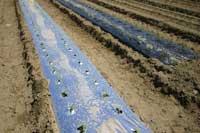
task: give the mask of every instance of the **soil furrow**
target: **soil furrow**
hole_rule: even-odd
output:
[[[196,1],[196,2],[193,0],[184,0],[178,1],[180,0],[176,1],[178,0],[150,0],[152,1],[160,3],[174,6],[185,9],[190,10],[197,12],[199,12],[200,10],[200,4],[199,6],[200,3]]]
[[[181,105],[185,106],[185,107],[191,103],[196,103],[199,107],[199,102],[198,96],[196,97],[197,101],[193,102],[191,97],[190,92],[193,91],[194,86],[186,92],[181,90],[181,91],[175,87],[173,82],[169,84],[162,81],[161,80],[161,84],[159,80],[160,78],[159,71],[163,71],[167,73],[164,74],[169,74],[168,78],[172,80],[174,79],[176,75],[171,75],[172,72],[170,72],[170,67],[164,65],[157,61],[152,64],[151,59],[147,60],[140,55],[140,58],[135,58],[135,54],[131,54],[131,52],[135,52],[133,50],[131,51],[124,45],[119,42],[116,43],[112,41],[114,38],[113,39],[109,39],[105,38],[106,34],[104,37],[104,33],[100,32],[99,29],[97,31],[94,25],[88,25],[88,21],[86,20],[80,18],[82,17],[76,17],[79,15],[72,15],[77,13],[73,13],[62,6],[61,5],[61,10],[66,13],[80,26],[94,37],[104,45],[109,48],[114,52],[119,55],[120,55],[121,58],[125,58],[127,61],[129,63],[141,73],[145,75],[146,77],[155,88],[159,88],[158,90],[163,93],[169,95],[173,95],[179,102],[180,100]],[[175,83],[179,84],[179,80]],[[56,4],[58,5],[59,8],[60,4]],[[154,73],[156,71],[159,73]],[[179,71],[183,71],[181,70],[176,70]],[[83,22],[87,22],[86,24]],[[197,81],[195,81],[195,85]],[[186,64],[181,64],[184,65]]]
[[[0,94],[0,133],[22,133],[45,132],[57,132],[57,128],[54,116],[48,91],[48,85],[47,81],[43,78],[42,73],[40,66],[39,59],[35,50],[34,45],[32,41],[31,36],[24,21],[23,15],[19,7],[17,0],[0,0],[0,15],[1,17],[0,24],[0,86],[1,93]]]
[[[59,132],[59,130],[56,121],[55,115],[53,110],[49,92],[48,87],[48,83],[46,79],[44,78],[40,64],[39,56],[37,54],[34,43],[32,41],[31,33],[30,33],[28,28],[24,20],[23,14],[19,6],[18,0],[14,0],[18,25],[20,39],[22,43],[23,47],[23,51],[22,55],[24,59],[24,64],[26,68],[28,73],[27,82],[27,86],[31,87],[32,96],[32,100],[30,104],[31,108],[30,112],[29,110],[29,116],[30,114],[31,118],[28,122],[32,125],[30,132],[47,132],[51,133],[55,132]]]
[[[200,18],[200,16],[199,12],[193,11],[186,9],[174,6],[175,5],[169,5],[158,2],[156,2],[149,0],[133,0],[136,1],[148,4],[154,6],[170,10],[177,12],[178,12],[189,15]],[[130,2],[131,2],[131,0],[127,0]]]
[[[38,0],[40,3],[49,14],[68,34],[81,50],[91,61],[108,81],[117,91],[120,95],[125,101],[128,105],[133,107],[135,112],[155,131],[160,132],[189,131],[200,131],[196,126],[193,126],[197,124],[196,116],[197,114],[195,110],[191,117],[191,115],[187,114],[187,110],[179,108],[173,113],[168,111],[161,116],[157,114],[162,114],[162,109],[163,111],[172,105],[171,97],[165,96],[157,92],[151,80],[147,75],[147,72],[154,70],[157,71],[164,72],[168,73],[171,69],[164,65],[160,64],[155,60],[145,58],[141,55],[129,48],[119,42],[109,34],[104,32],[99,28],[95,26],[70,10],[66,8],[55,2],[54,4],[60,9],[60,11],[47,1]],[[184,123],[188,121],[182,120],[188,118],[192,119],[193,123],[188,126],[180,124],[184,121]],[[174,119],[172,114],[177,113],[177,110],[181,115]],[[159,109],[155,109],[157,113],[150,108],[155,108],[159,106]],[[174,123],[178,123],[186,129],[180,127]],[[143,85],[139,84],[142,82],[146,83]],[[148,108],[148,113],[144,111]],[[175,108],[180,105],[175,105],[174,109]],[[181,116],[184,111],[184,117]],[[161,98],[158,103],[159,96]],[[151,103],[148,106],[148,101]],[[135,63],[131,63],[132,60]],[[151,96],[152,93],[155,96]],[[167,122],[165,118],[168,118]]]
[[[103,75],[108,82],[122,98],[140,118],[143,121],[155,132],[179,133],[200,132],[200,59],[196,60],[182,62],[176,65],[172,66],[162,64],[159,60],[144,57],[144,56],[120,41],[116,38],[69,9],[64,7],[54,0],[37,0],[41,6],[67,34],[95,66],[99,72]],[[9,132],[24,133],[41,133],[46,132],[50,133],[59,132],[59,128],[57,124],[55,115],[51,104],[50,95],[48,89],[48,82],[43,75],[39,58],[36,51],[32,38],[25,21],[22,13],[18,4],[18,0],[1,0],[0,3],[0,68],[0,132],[5,133]],[[138,27],[154,33],[160,37],[170,40],[176,43],[190,48],[199,53],[200,53],[200,47],[199,43],[192,42],[169,33],[162,31],[158,27],[142,22],[141,20],[132,18],[116,11],[110,10],[86,0],[78,0],[104,12],[120,18]],[[150,10],[150,6],[145,5],[142,1],[141,4],[135,5],[141,12],[145,9]],[[177,5],[181,5],[190,1],[198,1],[196,0],[182,0],[185,2],[177,1]],[[120,2],[126,0],[111,0]],[[121,8],[119,12],[125,12]],[[127,6],[131,11],[131,6]],[[149,1],[158,1],[156,0],[146,0]],[[104,3],[113,3],[110,1]],[[126,7],[123,3],[121,6]],[[168,0],[160,0],[163,2]]]
[[[200,43],[200,35],[199,35],[186,31],[183,30],[175,27],[173,27],[170,25],[154,19],[139,15],[139,14],[125,10],[125,9],[111,5],[107,3],[97,0],[87,0],[96,4],[104,7],[111,10],[122,14],[125,15],[129,16],[131,18],[144,22],[153,26],[155,26],[166,32],[173,34],[177,36],[180,36],[181,38],[189,40],[195,42]]]
[[[140,11],[138,10],[144,11],[142,10],[147,11],[144,13],[150,14],[154,16],[156,15],[156,14],[161,15],[165,17],[170,17],[171,20],[174,21],[172,20],[177,20],[178,24],[183,23],[183,24],[187,24],[186,27],[192,25],[193,25],[194,29],[195,29],[196,26],[196,30],[199,31],[200,27],[199,28],[200,24],[200,19],[195,17],[190,16],[176,12],[168,10],[153,6],[141,3],[142,2],[132,1],[132,3],[126,1],[118,0],[111,0],[112,3],[118,3],[118,5],[126,7],[125,9],[129,8],[130,9],[135,10],[133,9]],[[159,16],[155,16],[157,17]],[[149,11],[151,12],[148,12]]]
[[[169,40],[177,44],[184,45],[182,46],[187,47],[199,53],[200,51],[200,47],[199,43],[197,43],[184,39],[180,38],[179,36],[175,36],[173,33],[169,33],[162,30],[156,26],[153,26],[149,24],[145,23],[133,18],[130,18],[129,16],[118,13],[109,9],[103,7],[91,2],[88,1],[78,0],[93,7],[99,10],[109,14],[117,17],[122,19],[131,24],[137,27],[153,33],[157,36],[164,39]]]

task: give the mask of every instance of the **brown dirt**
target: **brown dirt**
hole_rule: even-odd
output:
[[[106,2],[108,1],[96,0],[89,0],[85,1],[83,0],[79,0],[93,6],[101,10],[109,9],[111,11],[116,13],[116,15],[123,15],[119,17],[126,20],[129,19],[128,21],[131,22],[133,22],[129,20],[131,19],[136,20],[149,25],[155,27],[161,31],[169,33],[175,36],[177,36],[183,39],[188,40],[194,42],[200,43],[200,36],[198,30],[194,30],[186,25],[189,25],[187,24],[183,24],[186,26],[184,26],[180,24],[184,22],[179,20],[175,19],[161,15],[161,13],[152,13],[153,12],[152,11],[145,11],[143,8],[141,12],[141,8],[134,9],[132,10],[133,7],[128,9],[124,7],[124,9],[122,3],[118,5],[112,1]],[[175,22],[173,24],[173,21],[177,21]],[[152,16],[151,14],[155,14]]]
[[[180,5],[184,3],[178,0],[162,0],[164,1],[160,0],[159,1],[157,0],[126,0],[132,3],[132,1],[136,1],[152,5],[158,7],[173,11],[181,13],[195,17],[196,17],[200,18],[199,9],[198,10],[199,6],[199,1],[197,0],[186,0],[184,1],[185,5],[183,6],[184,5]],[[197,8],[195,12],[195,10],[192,9],[194,9]]]
[[[171,17],[175,17],[179,19],[183,20],[187,22],[192,22],[190,23],[199,25],[200,19],[200,18],[195,17],[181,13],[174,11],[173,11],[159,7],[154,6],[149,4],[146,4],[141,1],[130,1],[129,3],[129,0],[113,0],[111,1],[116,1],[122,3],[126,3],[124,4],[131,7],[131,6],[135,7],[134,6],[146,9],[152,10],[156,12],[160,12],[162,14],[169,15]]]
[[[105,12],[122,19],[129,22],[130,23],[138,27],[146,30],[153,33],[159,37],[169,40],[178,44],[182,45],[191,49],[197,52],[200,52],[200,47],[199,43],[190,41],[186,39],[181,38],[180,36],[176,36],[175,34],[170,32],[170,33],[160,29],[158,26],[154,26],[141,21],[137,19],[130,18],[129,16],[118,13],[114,11],[110,10],[98,5],[88,1],[80,0],[78,0],[92,6],[100,10]]]
[[[176,12],[172,12],[168,10],[163,10],[163,9],[152,6],[150,6],[146,4],[142,4],[138,2],[135,2],[132,4],[128,2],[123,2],[119,0],[111,0],[108,2],[104,0],[100,0],[103,2],[106,2],[113,6],[115,6],[119,8],[121,8],[131,13],[132,12],[133,12],[139,15],[156,20],[157,20],[169,25],[174,28],[180,29],[196,34],[200,34],[200,19],[196,18],[191,18],[191,15],[190,17]],[[153,14],[155,15],[152,15]],[[194,22],[196,23],[193,23]]]
[[[171,70],[167,69],[166,71],[167,66],[158,64],[154,61],[152,62],[150,61],[146,62],[143,58],[139,58],[137,59],[141,62],[137,64],[142,64],[144,65],[139,65],[140,69],[140,72],[145,73],[147,74],[142,76],[148,80],[153,83],[153,84],[157,90],[158,90],[165,94],[169,95],[173,95],[176,99],[180,101],[180,103],[184,106],[189,104],[187,103],[195,103],[199,106],[200,101],[199,100],[200,98],[198,93],[194,94],[199,87],[198,87],[200,82],[199,81],[200,76],[199,69],[199,60],[196,60],[192,62],[187,62],[179,63],[181,64],[175,66],[171,66]],[[89,2],[80,0],[81,1],[97,8],[111,14],[113,13],[111,10],[109,13],[109,11],[100,7]],[[194,45],[190,45],[196,47],[197,52],[199,48],[199,47]],[[186,68],[184,67],[188,67],[188,69],[183,69],[181,68]],[[135,58],[136,57],[131,58],[134,60]],[[194,76],[193,72],[194,73],[196,74]],[[125,52],[123,53],[126,53],[126,49]]]
[[[163,71],[156,68],[157,74],[155,74],[154,70],[150,70],[147,74],[151,77],[155,87],[165,94],[170,95],[172,94],[174,96],[179,100],[182,105],[186,105],[189,101],[191,101],[195,103],[199,106],[200,101],[199,100],[199,95],[193,94],[197,91],[199,92],[199,82],[200,73],[199,72],[199,67],[200,63],[199,60],[194,60],[196,61],[182,63],[174,67],[174,71],[169,74],[166,74],[164,71],[165,76],[158,71]],[[111,6],[116,7],[117,3],[112,3],[112,0],[108,2],[107,2],[103,0],[92,1],[94,0],[87,0],[101,5],[103,6],[105,6],[101,4],[101,2],[105,3],[105,4],[110,3],[114,4]],[[113,13],[105,9],[86,1],[78,0],[80,1],[95,7],[106,12],[110,14]],[[121,3],[121,5],[119,6],[123,7],[123,3],[121,2],[120,2],[117,4]],[[192,46],[196,47],[196,51],[198,48],[198,46],[194,45]],[[118,8],[114,8],[112,9],[116,9]],[[152,69],[150,68],[149,68],[147,69]],[[99,4],[98,1],[100,2]]]
[[[176,0],[153,0],[151,1],[158,2],[174,6],[190,10],[197,12],[200,12],[200,3],[198,2],[193,2],[195,1],[191,2],[190,0],[180,0],[182,1]]]
[[[125,101],[140,117],[150,128],[156,132],[200,132],[200,128],[198,125],[200,124],[198,104],[199,92],[192,90],[198,90],[199,82],[199,61],[188,62],[184,62],[176,66],[172,67],[167,66],[154,59],[147,59],[137,52],[127,47],[118,41],[109,34],[103,31],[70,10],[62,7],[63,6],[58,6],[61,10],[48,1],[38,0],[40,4],[55,21],[58,24],[63,28],[82,51],[91,61]]]
[[[168,66],[164,65],[155,59],[148,58],[128,47],[120,42],[110,34],[103,31],[98,27],[92,24],[72,11],[61,6],[57,7],[48,0],[37,0],[47,12],[64,30],[96,67],[123,99],[154,132],[184,133],[192,132],[196,133],[200,132],[200,60],[196,60],[188,62],[183,62],[175,66]],[[31,36],[23,19],[22,13],[17,6],[15,7],[14,0],[0,0],[0,43],[1,47],[0,52],[0,90],[2,90],[0,94],[0,132],[28,133],[37,132],[59,132],[51,104],[50,95],[48,89],[48,83],[43,76],[41,71],[39,59],[34,47]],[[93,4],[95,7],[126,20],[142,28],[147,28],[148,30],[153,31],[158,35],[182,44],[200,53],[200,45],[180,38],[170,34],[159,31],[156,27],[149,26],[143,23],[128,18],[106,9],[97,6]]]
[[[22,133],[45,132],[58,132],[58,130],[52,108],[48,90],[48,84],[43,76],[41,71],[39,59],[37,55],[29,32],[24,22],[23,17],[17,5],[14,0],[0,0],[0,47],[1,45],[0,54],[0,91],[1,89],[0,98],[1,96],[0,105],[0,133]]]

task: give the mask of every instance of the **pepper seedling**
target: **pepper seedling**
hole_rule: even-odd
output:
[[[70,114],[73,115],[75,112],[75,107],[72,105],[70,105],[68,109]]]
[[[58,86],[59,85],[61,84],[61,80],[59,78],[57,81]]]
[[[132,132],[134,133],[140,133],[140,131],[136,130],[134,131]]]
[[[118,114],[122,114],[123,112],[121,108],[117,107],[116,106],[116,111]]]
[[[103,95],[104,98],[111,96],[106,92],[104,92]]]
[[[68,95],[66,91],[65,91],[61,93],[62,97],[67,97]]]
[[[76,129],[79,130],[80,133],[85,133],[87,129],[87,125],[85,124],[83,124]]]

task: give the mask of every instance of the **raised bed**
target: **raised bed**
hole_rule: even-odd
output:
[[[29,0],[20,0],[20,5],[24,14],[26,22],[32,35],[33,40],[41,61],[41,65],[45,76],[49,82],[49,88],[54,109],[60,130],[63,133],[74,133],[78,132],[83,133],[85,132],[90,133],[94,133],[100,131],[107,132],[105,131],[124,132],[145,132],[143,133],[151,132],[140,120],[113,90],[112,88],[96,69],[72,41],[54,22],[36,2],[32,2]]]
[[[56,0],[59,2],[65,6],[65,7],[69,8],[83,17],[87,19],[104,30],[110,33],[124,43],[143,54],[148,57],[151,57],[159,59],[162,62],[166,64],[172,65],[180,62],[184,60],[189,60],[197,58],[197,56],[192,50],[185,48],[182,46],[171,42],[160,38],[155,35],[152,33],[148,32],[143,29],[140,29],[120,19],[108,14],[98,10],[83,3],[79,2],[75,0]]]

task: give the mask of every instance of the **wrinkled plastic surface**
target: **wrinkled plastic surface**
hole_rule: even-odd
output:
[[[118,38],[123,42],[136,50],[144,54],[145,56],[159,59],[163,63],[171,65],[176,64],[184,60],[189,60],[197,58],[197,54],[196,54],[191,50],[166,40],[160,38],[155,35],[154,34],[138,28],[120,19],[105,13],[87,5],[76,0],[56,0],[62,4],[66,7],[72,10],[100,27],[113,35]]]
[[[53,21],[36,2],[31,2],[28,0],[19,0],[26,21],[33,38],[33,40],[40,58],[43,72],[45,76],[49,81],[49,87],[54,109],[60,130],[63,133],[74,133],[84,131],[88,133],[94,133],[103,130],[104,133],[112,130],[115,132],[122,133],[128,132],[129,133],[136,131],[147,133],[152,131],[147,128],[113,90],[112,88],[96,69],[81,52],[77,46],[70,39]]]

